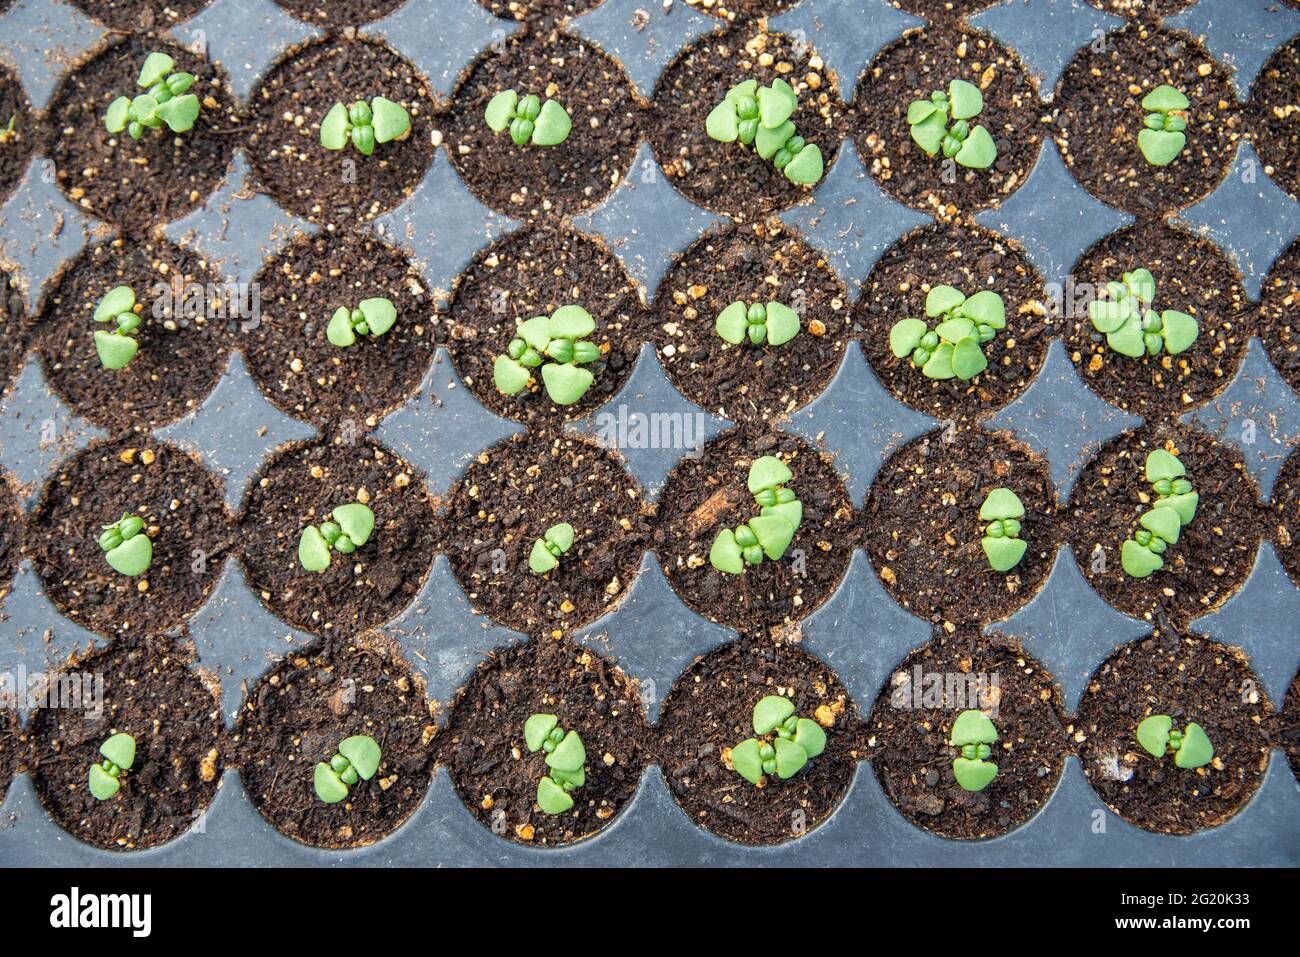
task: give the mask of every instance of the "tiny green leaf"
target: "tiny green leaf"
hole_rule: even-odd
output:
[[[732,748],[730,754],[731,764],[735,771],[752,784],[758,785],[763,775],[762,762],[760,755],[760,743],[757,739],[749,738]]]
[[[1179,515],[1174,509],[1158,504],[1153,508],[1147,511],[1139,518],[1139,524],[1171,544],[1177,544],[1182,523]]]
[[[786,81],[777,78],[770,87],[760,87],[755,94],[759,105],[761,126],[771,129],[781,126],[793,113],[797,105],[797,99]]]
[[[1193,491],[1164,497],[1157,501],[1160,506],[1172,509],[1178,513],[1182,525],[1187,525],[1194,519],[1199,502],[1199,494]]]
[[[554,728],[558,727],[558,717],[553,714],[540,713],[530,716],[526,721],[524,727],[525,742],[529,751],[534,752],[540,750],[543,744]]]
[[[571,117],[563,106],[555,100],[548,99],[543,105],[537,118],[531,140],[535,146],[553,146],[562,143],[568,138],[572,125]]]
[[[549,397],[558,405],[565,406],[578,402],[594,382],[594,375],[589,371],[569,364],[551,363],[541,367],[542,379]]]
[[[955,120],[968,120],[978,115],[983,110],[983,97],[979,88],[964,80],[955,79],[950,82],[948,89],[951,116]]]
[[[1153,484],[1162,480],[1172,480],[1184,477],[1186,473],[1183,465],[1177,457],[1163,448],[1157,447],[1150,450],[1145,463],[1145,477],[1147,482]]]
[[[776,770],[777,776],[784,780],[792,777],[808,763],[808,756],[804,749],[794,742],[779,737],[772,742],[776,752]]]
[[[1155,166],[1166,166],[1173,162],[1186,146],[1186,135],[1182,132],[1160,131],[1143,128],[1137,136],[1139,148],[1148,163]]]
[[[800,330],[801,324],[798,313],[781,303],[777,302],[772,302],[767,305],[766,310],[767,342],[773,346],[781,346],[796,337]]]
[[[1149,753],[1158,759],[1163,758],[1167,751],[1172,725],[1172,719],[1167,715],[1160,714],[1147,717],[1138,724],[1136,731],[1136,737],[1140,745]]]
[[[316,763],[314,770],[314,789],[319,799],[325,804],[335,804],[344,800],[348,795],[348,787],[341,779],[338,773],[326,763]]]
[[[754,733],[761,736],[771,733],[788,718],[794,714],[795,707],[792,701],[784,696],[774,695],[769,695],[762,698],[753,708],[752,723]]]
[[[111,103],[105,117],[105,123],[107,130],[111,133],[119,133],[126,129],[130,116],[131,99],[125,96],[120,96]]]
[[[1210,763],[1214,755],[1213,745],[1205,731],[1199,724],[1192,722],[1185,727],[1181,745],[1175,755],[1175,766],[1185,769],[1195,769]]]
[[[706,119],[706,131],[709,137],[716,141],[727,143],[733,142],[738,138],[739,123],[734,104],[730,99],[724,99],[711,111]]]
[[[548,776],[540,779],[538,783],[537,796],[537,803],[544,813],[551,815],[563,814],[574,806],[573,797]]]
[[[128,770],[133,766],[136,755],[136,741],[132,735],[122,732],[118,732],[109,737],[100,747],[100,754],[121,769]]]
[[[191,130],[200,112],[200,104],[196,95],[187,94],[172,99],[158,105],[154,112],[156,116],[164,121],[172,132],[180,133]]]
[[[323,147],[330,150],[343,150],[349,142],[350,127],[347,107],[342,103],[336,103],[327,113],[322,121],[320,129],[320,142]]]
[[[1165,350],[1172,355],[1180,354],[1190,347],[1197,339],[1199,332],[1198,324],[1192,316],[1176,310],[1164,310],[1161,316],[1163,328]]]
[[[528,345],[539,352],[544,352],[552,337],[550,316],[536,316],[518,324],[517,331],[519,336],[523,338]]]
[[[910,126],[910,135],[920,148],[930,156],[936,156],[947,132],[947,115],[941,111],[936,111],[923,120]]]
[[[1141,102],[1141,107],[1145,110],[1166,113],[1188,109],[1190,105],[1188,98],[1181,92],[1175,88],[1168,85],[1161,85],[1147,94]]]
[[[338,752],[345,757],[363,780],[370,780],[378,770],[382,754],[379,746],[373,738],[367,735],[357,735],[346,738],[339,743]]]
[[[997,156],[997,150],[992,136],[984,126],[977,124],[969,133],[955,157],[956,163],[969,168],[985,169],[992,165]]]
[[[906,119],[909,125],[915,125],[928,119],[939,110],[939,106],[929,99],[913,100],[909,105],[907,110]]]
[[[392,328],[397,318],[396,308],[390,300],[381,297],[364,299],[358,303],[358,308],[365,318],[371,337],[377,337],[383,335]]]
[[[782,557],[790,544],[797,530],[786,518],[778,514],[761,514],[747,523],[757,537],[764,553],[770,560],[777,561]]]
[[[1129,576],[1139,579],[1145,578],[1163,567],[1163,561],[1161,557],[1132,539],[1128,539],[1123,542],[1121,553],[1121,562],[1123,569]]]
[[[1016,566],[1022,559],[1027,549],[1027,543],[1022,539],[1005,537],[997,538],[986,536],[981,539],[982,549],[992,569],[1000,573],[1008,571]]]
[[[1020,519],[1026,514],[1023,504],[1016,494],[1009,489],[1000,487],[992,490],[986,497],[979,511],[979,518],[985,522],[1004,519]]]
[[[578,305],[571,304],[559,307],[549,316],[548,330],[551,337],[558,338],[581,339],[592,334],[595,329],[595,321],[585,309]]]
[[[535,574],[546,574],[558,566],[559,562],[547,547],[542,539],[535,540],[529,555],[529,568]]]
[[[362,503],[353,502],[335,508],[332,513],[332,517],[352,543],[358,547],[363,546],[369,539],[375,524],[375,517],[371,509]]]
[[[301,533],[298,551],[298,559],[304,569],[311,572],[321,572],[329,567],[331,560],[329,546],[317,528],[309,525]]]
[[[802,717],[797,720],[794,739],[794,743],[800,746],[805,752],[809,760],[818,756],[825,750],[827,739],[824,729],[816,721]]]
[[[715,321],[715,331],[725,341],[734,345],[740,345],[745,341],[748,325],[746,315],[747,310],[745,304],[737,300],[725,308],[719,313]]]
[[[910,356],[928,330],[924,321],[914,318],[905,318],[894,324],[890,331],[890,348],[892,353],[896,358],[903,359]]]
[[[738,575],[744,572],[744,563],[741,548],[737,542],[733,530],[725,528],[719,531],[712,544],[709,557],[710,564],[718,570],[727,574]]]
[[[986,369],[988,364],[977,339],[970,335],[957,341],[953,348],[952,365],[955,375],[963,381],[968,381],[978,375]]]
[[[997,329],[1005,328],[1005,307],[1001,296],[990,290],[981,290],[965,300],[960,307],[961,314],[974,322]]]
[[[93,336],[97,354],[103,367],[112,370],[119,370],[127,366],[138,352],[138,342],[132,337],[104,330],[97,330]]]
[[[978,709],[968,709],[961,712],[956,718],[950,731],[949,740],[952,745],[958,747],[974,744],[982,744],[991,745],[998,740],[997,729],[990,717]]]
[[[770,455],[764,455],[754,460],[750,467],[747,477],[747,488],[751,495],[767,489],[773,489],[786,484],[792,480],[793,474],[780,458]]]
[[[136,83],[140,88],[147,89],[153,86],[163,79],[174,67],[174,59],[169,55],[158,52],[151,52],[147,55]]]
[[[557,547],[561,553],[567,553],[572,546],[575,536],[575,531],[572,525],[568,523],[559,523],[547,529],[544,536],[546,540]]]
[[[575,772],[582,768],[586,760],[586,753],[584,743],[576,731],[570,730],[552,752],[546,758],[547,765],[554,769],[565,772]]]
[[[995,777],[998,771],[996,764],[985,760],[972,760],[961,756],[953,760],[953,772],[958,784],[966,791],[975,792],[981,791],[989,785]]]
[[[501,133],[507,129],[514,115],[519,98],[517,92],[511,88],[493,95],[485,111],[485,122],[494,133]]]
[[[88,787],[93,797],[101,801],[110,799],[117,794],[121,786],[119,779],[109,773],[99,764],[94,764],[89,767],[88,780]]]
[[[940,343],[922,369],[922,373],[927,377],[937,379],[946,379],[954,377],[953,358],[954,346],[950,343]]]
[[[129,539],[107,553],[105,557],[109,565],[120,574],[130,577],[135,577],[144,573],[149,567],[152,560],[152,544],[147,534],[140,534]]]
[[[941,315],[945,315],[965,303],[965,297],[963,293],[953,286],[940,284],[932,287],[926,296],[925,307],[926,315],[931,318],[935,318]]]
[[[404,135],[410,128],[410,117],[405,108],[398,104],[381,96],[376,96],[371,101],[370,106],[373,116],[371,124],[373,128],[375,141],[380,144],[390,142]]]
[[[352,325],[350,311],[345,307],[340,307],[335,311],[326,327],[326,338],[332,344],[341,348],[351,347],[356,341],[356,335]]]
[[[824,172],[824,159],[820,148],[815,144],[807,143],[784,168],[785,176],[792,182],[807,185],[813,185],[820,180]]]
[[[1122,299],[1094,299],[1089,304],[1089,316],[1093,326],[1099,333],[1108,334],[1118,331],[1126,322],[1137,318],[1133,300],[1129,296]]]
[[[788,142],[796,133],[796,128],[792,121],[788,121],[774,128],[769,129],[760,125],[756,133],[754,144],[755,151],[763,160],[771,160],[778,150]]]
[[[514,395],[523,390],[531,379],[531,373],[528,369],[509,357],[502,355],[495,358],[493,369],[494,382],[499,391],[507,395]]]
[[[1107,344],[1114,351],[1131,358],[1139,358],[1146,354],[1143,332],[1140,322],[1134,317],[1113,332],[1107,335]]]

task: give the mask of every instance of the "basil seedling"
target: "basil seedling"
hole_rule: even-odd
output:
[[[525,743],[530,753],[544,751],[550,773],[539,780],[536,799],[543,812],[549,815],[561,814],[571,809],[574,803],[571,793],[585,785],[586,749],[581,737],[575,730],[566,731],[560,726],[557,715],[540,713],[529,716],[524,725]]]
[[[946,285],[936,285],[926,294],[926,317],[938,321],[933,330],[920,318],[904,318],[892,326],[889,335],[891,353],[898,359],[910,357],[911,363],[927,377],[935,379],[958,378],[966,382],[983,372],[988,364],[982,347],[995,338],[999,330],[1005,328],[1005,307],[1001,296],[989,290],[980,291],[968,298],[959,289]]]
[[[529,567],[535,574],[545,574],[558,566],[560,557],[568,552],[574,542],[574,529],[569,523],[560,523],[547,529],[543,537],[534,541],[529,559]]]
[[[495,134],[508,130],[511,140],[518,146],[531,145],[547,147],[562,144],[568,137],[572,127],[571,116],[558,101],[547,99],[543,104],[537,95],[526,95],[521,98],[515,90],[510,89],[495,94],[489,102],[484,114],[485,122]]]
[[[1141,721],[1136,728],[1136,737],[1140,745],[1155,758],[1161,759],[1168,754],[1174,754],[1176,767],[1184,769],[1200,768],[1210,763],[1214,756],[1213,745],[1203,728],[1195,722],[1188,723],[1181,731],[1173,728],[1171,716],[1160,714],[1150,716]]]
[[[326,328],[326,336],[329,342],[341,348],[351,347],[361,337],[377,338],[383,336],[395,324],[397,313],[395,306],[386,298],[370,298],[361,301],[355,309],[340,307],[334,312]]]
[[[751,722],[755,737],[747,739],[730,750],[730,761],[733,769],[750,783],[760,787],[765,785],[764,775],[775,775],[783,780],[791,778],[825,750],[827,739],[824,729],[813,719],[795,716],[795,704],[785,696],[769,695],[761,699],[754,707]]]
[[[997,156],[996,144],[988,130],[982,125],[971,126],[970,122],[982,112],[984,104],[980,89],[966,81],[955,79],[950,82],[946,96],[943,91],[934,91],[929,99],[915,100],[908,106],[907,119],[912,139],[931,158],[942,151],[943,155],[968,168],[985,169],[992,165]]]
[[[729,143],[739,141],[743,147],[752,147],[763,160],[769,161],[793,183],[811,185],[820,181],[824,171],[824,160],[818,145],[807,142],[797,134],[795,124],[790,120],[798,105],[797,95],[785,80],[778,78],[768,87],[760,87],[755,79],[746,80],[732,87],[706,119],[706,133],[717,142]]]
[[[368,103],[363,100],[354,101],[349,107],[339,103],[334,104],[322,120],[320,130],[320,143],[326,149],[335,151],[344,149],[350,143],[365,156],[372,155],[377,144],[384,144],[402,137],[410,128],[410,116],[401,105],[378,95]]]
[[[983,790],[991,783],[998,771],[997,765],[989,760],[992,754],[991,745],[998,740],[997,730],[990,718],[981,711],[972,709],[961,712],[957,717],[950,733],[950,745],[959,749],[960,754],[952,763],[953,772],[959,786],[965,790],[975,792]]]
[[[187,92],[195,81],[194,75],[185,72],[171,73],[175,62],[169,55],[153,51],[147,56],[137,80],[137,86],[147,91],[132,98],[121,95],[111,103],[106,113],[105,124],[108,131],[115,134],[125,130],[134,140],[139,140],[146,128],[159,129],[165,124],[174,134],[191,130],[200,112],[200,102],[196,95]]]
[[[769,344],[773,346],[781,346],[797,336],[801,327],[799,315],[792,309],[778,302],[754,303],[747,307],[742,301],[732,303],[720,312],[715,321],[715,330],[722,339],[734,345],[739,345],[747,340],[755,345]]]
[[[1145,475],[1156,496],[1153,506],[1139,517],[1140,528],[1122,545],[1121,562],[1124,571],[1133,578],[1144,578],[1163,567],[1163,556],[1170,545],[1176,544],[1180,536],[1181,528],[1191,522],[1199,504],[1199,496],[1185,477],[1185,468],[1177,457],[1161,447],[1149,452],[1145,466]]]
[[[134,763],[136,752],[136,742],[133,736],[121,732],[114,734],[103,743],[99,750],[104,760],[90,767],[88,775],[88,786],[91,793],[97,800],[103,801],[111,798],[119,792],[121,785],[120,776],[123,771],[130,770]]]
[[[1138,144],[1141,152],[1149,164],[1157,166],[1168,166],[1182,151],[1186,143],[1187,121],[1184,114],[1190,105],[1188,98],[1180,91],[1168,85],[1161,85],[1145,96],[1140,105],[1143,109],[1149,111],[1144,120],[1144,128],[1138,133]]]
[[[1098,298],[1089,303],[1089,317],[1095,329],[1106,336],[1108,346],[1114,351],[1132,358],[1165,353],[1176,355],[1190,348],[1200,334],[1198,324],[1192,316],[1176,310],[1168,310],[1158,313],[1149,308],[1156,295],[1156,282],[1150,270],[1142,268],[1123,274],[1122,282],[1108,282],[1104,288],[1105,298]]]
[[[314,766],[314,788],[319,799],[326,804],[339,803],[349,796],[350,787],[362,780],[370,780],[378,770],[382,755],[381,749],[375,740],[367,734],[347,737],[339,743],[337,752],[328,763],[320,762]]]
[[[112,330],[95,330],[94,340],[98,356],[104,369],[121,370],[134,358],[138,350],[137,336],[142,322],[141,316],[135,311],[137,302],[133,289],[128,286],[118,286],[105,295],[98,304],[93,316],[95,323],[113,323]]]
[[[506,355],[496,357],[493,369],[494,384],[502,393],[513,396],[524,390],[532,379],[532,369],[539,368],[548,397],[557,405],[566,406],[578,402],[594,383],[594,374],[579,366],[594,362],[601,357],[600,347],[584,338],[595,330],[595,322],[585,309],[577,305],[565,305],[548,316],[538,316],[518,324],[518,336],[509,343]]]
[[[802,522],[803,506],[793,491],[784,486],[794,477],[787,466],[776,456],[762,456],[753,462],[748,473],[747,486],[759,509],[759,515],[733,529],[723,528],[713,540],[708,561],[714,568],[726,574],[742,574],[747,566],[760,564],[765,557],[773,561],[781,559]]]
[[[374,529],[375,519],[373,512],[365,505],[360,503],[348,503],[334,509],[331,514],[332,521],[324,522],[319,528],[309,525],[301,533],[298,550],[299,562],[306,571],[319,572],[326,570],[331,562],[331,549],[345,555],[353,553],[368,541]]]
[[[109,565],[120,574],[130,577],[140,576],[149,568],[153,555],[152,543],[145,529],[145,521],[134,514],[124,513],[121,519],[110,525],[103,526],[98,542]]]
[[[987,523],[981,545],[991,568],[999,572],[1009,571],[1020,562],[1027,548],[1026,543],[1018,537],[1021,530],[1020,519],[1024,516],[1025,510],[1021,501],[1010,489],[996,488],[989,493],[979,511],[979,519]]]

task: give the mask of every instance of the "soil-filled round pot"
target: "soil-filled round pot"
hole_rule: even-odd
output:
[[[1259,334],[1272,364],[1292,389],[1300,391],[1300,242],[1294,242],[1276,261],[1262,286],[1259,317]]]
[[[1271,522],[1269,528],[1279,559],[1300,588],[1300,450],[1295,450],[1288,458],[1274,483],[1269,508]]]
[[[41,128],[17,74],[6,66],[0,64],[0,204],[5,201],[23,177],[35,148],[41,138]]]
[[[1264,172],[1293,198],[1300,200],[1300,124],[1297,119],[1293,92],[1300,83],[1300,36],[1275,51],[1262,67],[1251,88],[1248,121],[1255,148],[1264,166]]]

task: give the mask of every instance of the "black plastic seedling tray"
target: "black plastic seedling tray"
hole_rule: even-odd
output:
[[[867,865],[1144,866],[1300,864],[1300,788],[1279,744],[1255,796],[1226,822],[1183,837],[1154,833],[1128,823],[1106,807],[1071,754],[1052,798],[1026,823],[998,837],[970,842],[939,837],[911,823],[893,806],[865,758],[837,810],[807,833],[766,848],[734,844],[695,825],[677,805],[658,766],[646,766],[636,795],[612,822],[589,838],[561,847],[527,847],[478,823],[440,766],[418,810],[395,831],[369,846],[346,850],[315,849],[280,833],[253,807],[237,767],[228,766],[213,802],[186,833],[163,846],[139,851],[103,851],[68,834],[46,811],[26,770],[15,775],[0,811],[0,864],[9,866],[524,865]],[[834,594],[800,622],[801,648],[833,670],[864,719],[900,661],[933,638],[932,626],[895,603],[860,547]],[[776,423],[828,454],[858,511],[882,466],[896,449],[945,425],[898,402],[879,382],[855,339],[823,394]],[[693,612],[675,592],[650,551],[620,603],[573,634],[640,681],[650,724],[673,682],[695,658],[727,642],[750,640]],[[1090,675],[1116,648],[1151,633],[1151,623],[1115,610],[1088,586],[1068,545],[1060,546],[1043,588],[1007,620],[988,626],[1017,637],[1060,683],[1065,712],[1072,715]],[[607,197],[566,224],[606,242],[649,303],[676,258],[722,216],[698,207],[672,187],[644,133],[630,165]],[[932,218],[891,198],[867,171],[848,131],[821,184],[779,217],[826,257],[855,303],[871,267],[893,243]],[[230,513],[236,514],[255,475],[278,448],[319,434],[266,401],[238,349],[200,408],[155,430],[152,438],[193,452],[223,484]],[[443,308],[476,253],[524,225],[475,199],[441,144],[421,184],[407,200],[366,227],[407,254]],[[1061,503],[1100,444],[1143,423],[1087,388],[1058,337],[1028,389],[969,428],[1008,430],[1046,460]],[[365,431],[422,471],[431,495],[447,495],[479,453],[525,427],[489,413],[460,381],[447,349],[439,348],[416,395]],[[973,220],[1022,248],[1047,283],[1066,284],[1072,265],[1093,243],[1134,220],[1094,198],[1076,182],[1049,135],[1026,182]],[[227,556],[218,585],[176,633],[197,650],[197,665],[220,680],[223,715],[231,727],[246,693],[280,658],[316,639],[276,618],[247,585],[239,560]],[[1174,216],[1214,242],[1234,264],[1253,303],[1274,278],[1269,271],[1300,233],[1300,206],[1269,178],[1247,135],[1228,175],[1212,194]],[[486,651],[532,638],[478,615],[440,552],[414,601],[379,630],[394,638],[435,701],[451,703]],[[1226,388],[1178,416],[1238,450],[1266,507],[1283,464],[1300,444],[1300,402],[1255,338]],[[202,256],[228,281],[249,282],[266,259],[296,235],[322,229],[287,211],[258,188],[242,146],[220,185],[196,210],[161,227],[165,236]],[[1277,712],[1300,663],[1300,589],[1281,563],[1276,543],[1261,538],[1249,579],[1189,630],[1242,649]],[[89,242],[112,233],[65,196],[38,148],[18,188],[0,209],[0,259],[34,317],[53,276]],[[33,351],[0,401],[0,472],[28,514],[60,464],[109,433],[73,413],[48,385]],[[521,28],[468,0],[406,0],[386,17],[345,29],[384,41],[417,66],[437,98],[449,101],[463,72],[480,52]],[[685,46],[729,24],[682,0],[608,0],[558,23],[616,58],[640,98],[651,101],[659,76]],[[179,45],[203,44],[242,100],[286,50],[343,24],[307,25],[269,0],[215,0],[167,30]],[[768,20],[768,29],[814,48],[850,103],[857,80],[885,45],[926,22],[881,0],[803,0]],[[15,0],[0,16],[0,60],[18,75],[39,116],[65,73],[107,41],[108,30],[63,0]],[[1073,53],[1125,22],[1082,0],[999,0],[966,19],[1016,51],[1036,79],[1044,107]],[[1166,19],[1163,27],[1193,35],[1230,73],[1241,104],[1266,58],[1300,32],[1300,9],[1281,0],[1200,0]],[[70,655],[111,642],[59,614],[26,555],[9,583],[0,584],[0,672],[55,671]],[[624,387],[604,408],[628,415],[699,412],[670,382],[648,341]],[[625,467],[653,502],[683,449],[622,448]],[[597,412],[564,428],[598,432]],[[732,425],[708,415],[706,441]]]

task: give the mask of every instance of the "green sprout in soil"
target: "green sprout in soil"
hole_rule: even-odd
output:
[[[1175,115],[1186,112],[1190,105],[1189,100],[1182,92],[1168,85],[1161,85],[1146,96],[1141,103],[1143,109],[1149,111],[1144,120],[1144,128],[1138,133],[1138,144],[1141,152],[1149,164],[1157,166],[1168,166],[1182,151],[1186,143],[1187,120],[1184,115]]]
[[[747,486],[759,509],[759,515],[733,529],[723,528],[716,536],[710,550],[709,561],[714,568],[726,574],[741,575],[747,566],[760,564],[765,557],[775,562],[781,558],[793,539],[802,521],[803,506],[792,490],[784,487],[793,477],[787,466],[776,456],[762,456],[754,461],[748,473]]]
[[[558,566],[560,558],[570,550],[574,540],[574,529],[569,523],[560,523],[547,529],[542,538],[535,540],[529,558],[529,567],[535,574],[545,574]]]
[[[200,112],[200,102],[196,95],[187,92],[195,81],[194,75],[183,72],[173,73],[174,59],[167,54],[152,52],[147,55],[136,84],[147,92],[131,98],[120,96],[109,105],[105,120],[107,131],[116,134],[125,130],[134,140],[139,140],[146,128],[159,129],[165,124],[174,134],[191,130]]]
[[[790,118],[798,106],[797,95],[785,80],[778,78],[769,87],[760,87],[755,79],[746,80],[732,87],[706,119],[706,131],[710,138],[723,143],[739,142],[746,147],[752,146],[762,160],[769,161],[793,183],[808,185],[816,184],[823,176],[824,162],[820,148],[799,136]]]
[[[367,735],[356,735],[344,739],[339,743],[338,751],[328,763],[318,762],[314,769],[314,788],[319,799],[326,804],[336,804],[348,797],[350,787],[360,780],[370,780],[377,772],[382,755],[381,749],[375,740]]]
[[[10,118],[7,125],[0,129],[0,145],[5,145],[15,140],[17,136],[15,125],[16,123],[16,114]]]
[[[377,95],[368,104],[363,100],[354,101],[349,107],[339,103],[334,104],[322,120],[320,130],[320,143],[324,148],[335,151],[345,149],[349,142],[364,156],[372,155],[377,144],[384,144],[402,137],[410,128],[410,118],[404,106]]]
[[[104,526],[98,541],[108,563],[118,573],[130,577],[140,576],[149,568],[153,555],[152,544],[148,534],[144,531],[145,521],[134,514],[124,513],[121,519],[110,525]]]
[[[959,786],[968,791],[975,792],[983,790],[991,783],[998,771],[997,765],[989,760],[992,754],[991,745],[998,740],[997,730],[990,718],[981,711],[972,709],[961,712],[954,723],[950,735],[950,744],[961,752],[953,762],[953,772]]]
[[[1149,452],[1145,466],[1146,481],[1151,484],[1156,496],[1153,506],[1139,517],[1140,528],[1122,545],[1121,562],[1124,571],[1131,577],[1143,579],[1163,567],[1163,557],[1169,546],[1177,543],[1182,528],[1194,519],[1199,502],[1199,495],[1185,476],[1185,468],[1177,457],[1160,447]]]
[[[730,761],[734,770],[752,784],[761,787],[765,784],[764,776],[774,774],[782,780],[790,779],[826,749],[826,733],[815,720],[795,716],[795,704],[784,696],[770,695],[761,699],[752,710],[752,727],[756,737],[747,739],[730,750]]]
[[[128,286],[118,286],[105,295],[98,304],[93,316],[95,323],[113,323],[112,329],[95,330],[94,340],[99,359],[104,368],[118,371],[130,363],[138,351],[137,337],[142,320],[135,310],[137,302],[133,289]]]
[[[1022,559],[1027,547],[1026,543],[1018,537],[1021,530],[1020,519],[1024,516],[1025,510],[1021,501],[1010,489],[996,488],[989,493],[978,512],[980,520],[987,523],[981,542],[982,547],[990,566],[997,572],[1005,572],[1015,567]]]
[[[517,324],[518,336],[509,343],[507,354],[496,357],[493,370],[495,386],[504,394],[513,396],[525,389],[532,380],[532,370],[540,367],[542,380],[549,398],[557,405],[568,406],[580,400],[594,382],[593,374],[580,366],[597,360],[601,357],[600,347],[584,338],[595,330],[595,322],[585,309],[577,305],[564,305],[549,316],[538,316]]]
[[[319,572],[326,570],[331,562],[331,549],[345,555],[353,553],[368,541],[374,529],[375,515],[366,505],[359,503],[349,503],[333,509],[330,521],[323,522],[319,528],[309,525],[301,533],[298,551],[299,562],[306,571]]]
[[[1001,296],[986,289],[968,298],[956,288],[946,285],[935,285],[926,296],[926,316],[938,322],[932,330],[923,319],[905,318],[892,325],[889,336],[891,352],[900,359],[910,356],[912,365],[929,378],[970,380],[987,368],[988,362],[982,347],[995,338],[999,330],[1005,328],[1005,307]]]
[[[532,145],[545,147],[559,145],[567,139],[572,127],[571,117],[565,108],[557,101],[548,98],[543,104],[536,95],[519,96],[515,90],[509,89],[493,95],[485,111],[485,122],[492,131],[498,134],[508,129],[511,140],[518,146]]]
[[[368,336],[375,338],[383,336],[395,324],[397,313],[395,306],[386,298],[370,298],[361,301],[355,309],[340,307],[334,312],[326,328],[326,335],[329,342],[341,348],[351,347],[359,337]]]
[[[1176,767],[1184,769],[1200,768],[1210,763],[1214,756],[1213,745],[1203,728],[1195,722],[1188,723],[1182,731],[1173,728],[1171,716],[1162,714],[1148,716],[1139,723],[1136,729],[1136,737],[1141,746],[1155,758],[1160,759],[1167,754],[1174,754]]]
[[[1106,336],[1108,346],[1114,351],[1132,358],[1165,353],[1176,356],[1191,347],[1199,335],[1198,324],[1192,316],[1176,310],[1168,310],[1158,313],[1149,308],[1156,295],[1155,279],[1149,270],[1143,268],[1123,274],[1122,282],[1108,282],[1105,287],[1105,298],[1094,299],[1089,305],[1089,316],[1095,329]]]
[[[996,145],[989,131],[982,125],[971,126],[969,122],[980,114],[983,108],[983,97],[979,88],[963,80],[955,79],[950,82],[947,93],[934,90],[929,99],[915,100],[908,106],[907,119],[913,140],[932,158],[942,151],[944,156],[967,168],[985,169],[992,165],[997,156]]]
[[[103,743],[99,750],[104,760],[90,767],[88,775],[88,784],[91,794],[99,801],[108,800],[118,793],[121,787],[120,776],[123,771],[128,770],[133,766],[136,754],[136,742],[133,736],[120,732],[114,734]]]
[[[550,773],[538,780],[537,803],[544,813],[551,815],[561,814],[572,808],[574,803],[571,793],[585,785],[585,769],[586,753],[585,746],[578,732],[560,727],[557,715],[540,713],[529,716],[524,725],[525,743],[530,753],[544,751]]]
[[[720,312],[715,321],[715,330],[722,339],[734,345],[739,345],[747,340],[756,345],[767,343],[773,346],[781,346],[797,336],[801,327],[799,315],[792,309],[778,302],[754,303],[747,307],[742,301],[735,301]]]

